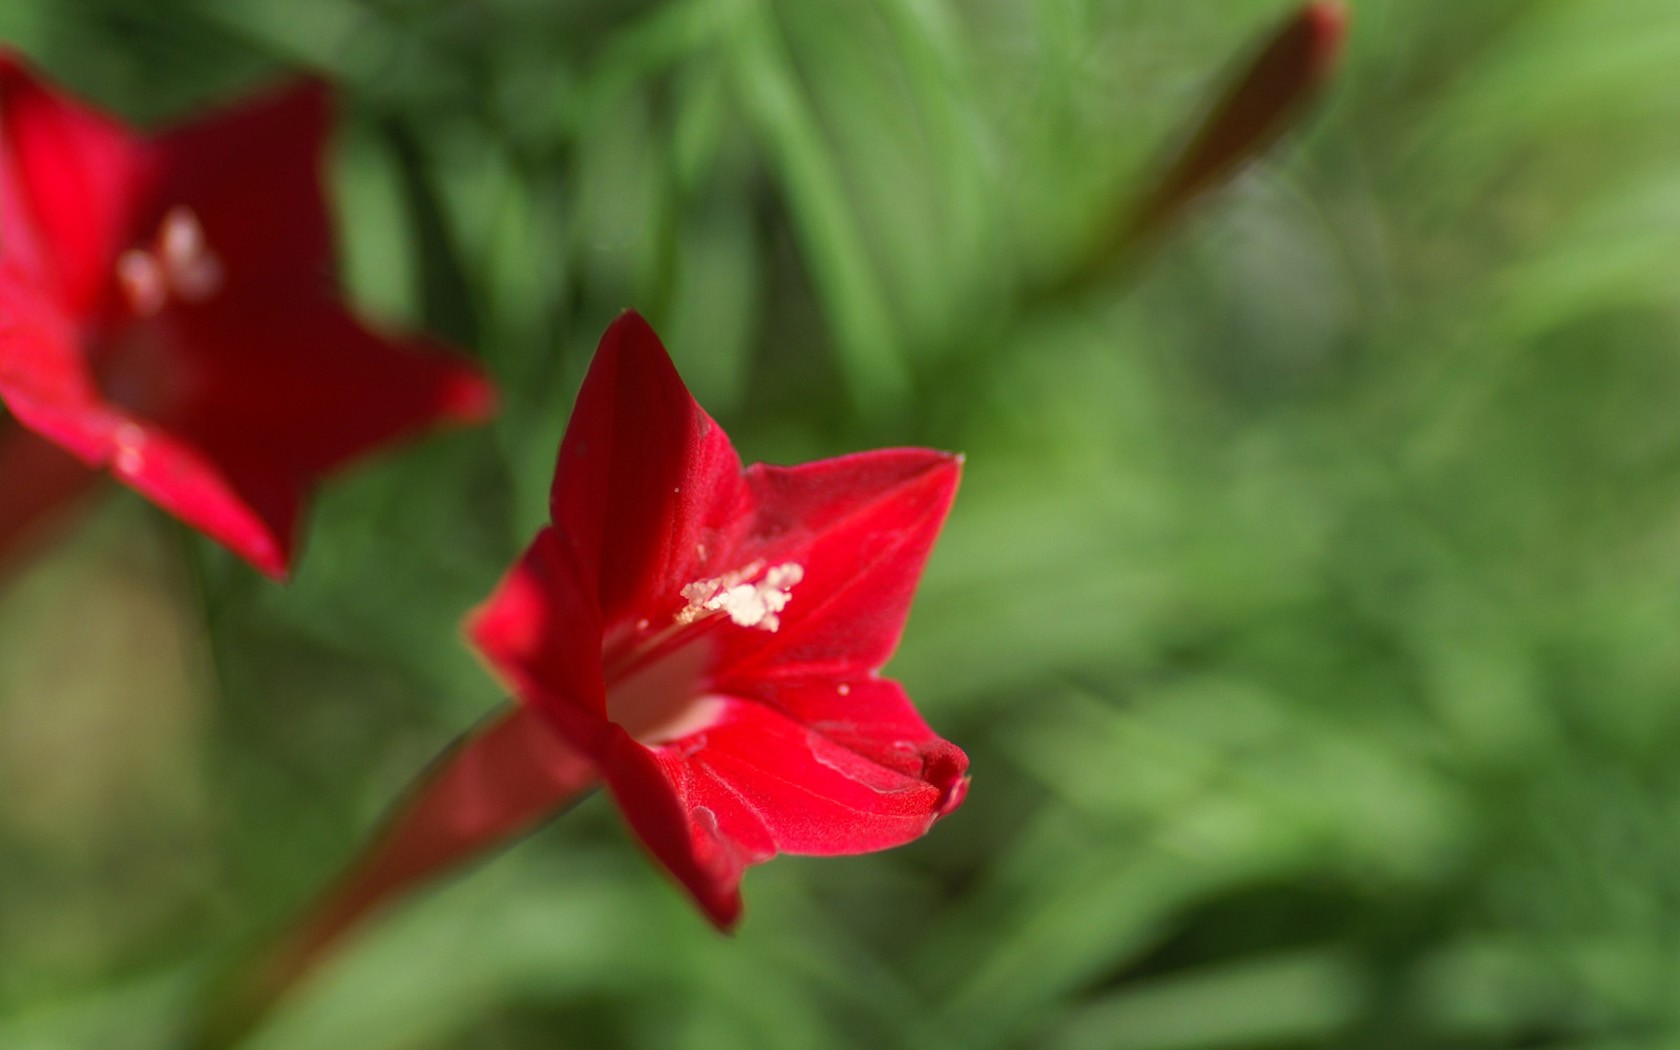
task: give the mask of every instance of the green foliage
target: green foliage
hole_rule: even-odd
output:
[[[289,69],[317,70],[342,85],[336,186],[348,289],[366,307],[469,344],[504,385],[505,411],[485,432],[442,435],[341,477],[322,495],[294,586],[278,589],[126,496],[113,496],[0,593],[0,1047],[174,1047],[207,977],[307,898],[425,760],[501,698],[456,637],[456,624],[540,523],[555,446],[587,354],[619,308],[640,307],[747,458],[787,462],[887,443],[966,450],[965,485],[894,665],[934,725],[974,756],[971,802],[924,841],[883,857],[779,861],[750,875],[743,931],[719,939],[644,860],[601,799],[388,919],[248,1044],[253,1050],[634,1047],[1622,1047],[1671,1045],[1680,1027],[1680,264],[1680,10],[1669,0],[1371,0],[1353,5],[1350,52],[1326,107],[1144,261],[1071,298],[1032,294],[1146,176],[1210,88],[1286,5],[910,0],[685,0],[607,4],[542,0],[6,0],[0,32],[74,87],[138,119],[165,119]]]

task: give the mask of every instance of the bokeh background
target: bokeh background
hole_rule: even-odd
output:
[[[719,938],[645,858],[601,797],[388,918],[247,1044],[251,1048],[932,1048],[1657,1047],[1680,1041],[1680,15],[1672,0],[1358,0],[1337,81],[1293,134],[1146,253],[1066,289],[1064,274],[1289,6],[1276,0],[684,0],[606,3],[558,0],[4,0],[0,34],[73,89],[139,122],[163,122],[301,70],[339,84],[341,121],[332,161],[346,289],[369,312],[470,346],[503,385],[506,409],[491,428],[437,435],[335,478],[320,495],[295,584],[278,588],[125,492],[108,488],[0,582],[0,1048],[156,1050],[177,1046],[208,981],[326,880],[425,761],[503,699],[459,639],[458,623],[542,521],[553,452],[596,337],[620,308],[636,305],[659,327],[688,382],[748,458],[788,463],[883,444],[925,444],[967,452],[967,477],[891,671],[974,763],[970,803],[921,842],[883,856],[779,860],[750,874],[741,932]]]

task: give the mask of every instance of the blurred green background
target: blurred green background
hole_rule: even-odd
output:
[[[4,0],[0,34],[76,91],[143,123],[173,119],[294,70],[323,73],[342,88],[333,167],[347,289],[376,316],[441,332],[480,354],[506,393],[494,427],[439,435],[338,477],[321,493],[295,584],[279,589],[126,493],[110,491],[0,589],[0,1048],[159,1050],[177,1045],[206,981],[326,880],[416,769],[502,698],[459,639],[457,624],[541,523],[554,449],[595,339],[621,307],[641,308],[746,459],[791,462],[894,443],[965,450],[967,477],[891,671],[974,763],[971,801],[924,840],[884,856],[782,860],[750,873],[743,929],[719,938],[642,854],[601,798],[384,921],[247,1045],[252,1049],[782,1048],[1653,1047],[1680,1043],[1680,12],[1672,0],[1357,0],[1339,80],[1301,128],[1145,257],[1069,295],[1034,294],[1150,174],[1237,61],[1290,9],[1275,0],[695,0],[593,3],[557,0]]]

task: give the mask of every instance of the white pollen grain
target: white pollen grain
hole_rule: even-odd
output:
[[[710,613],[723,612],[737,625],[774,632],[779,629],[781,612],[791,600],[791,588],[802,580],[805,570],[797,563],[786,563],[770,568],[758,583],[748,583],[763,567],[761,562],[755,562],[745,568],[718,577],[699,580],[687,585],[680,592],[689,604],[676,615],[678,624],[692,623]]]

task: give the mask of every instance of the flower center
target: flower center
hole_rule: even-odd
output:
[[[792,561],[766,569],[760,561],[738,570],[689,583],[679,592],[687,603],[667,624],[657,628],[644,619],[625,635],[604,648],[608,717],[645,746],[659,746],[699,733],[715,723],[722,710],[723,701],[707,692],[707,676],[713,656],[709,633],[726,625],[775,632],[780,626],[779,614],[791,600],[791,589],[803,579],[804,567]]]
[[[803,579],[803,567],[797,563],[787,563],[770,568],[757,583],[747,583],[763,569],[763,562],[755,562],[744,569],[718,577],[700,580],[685,586],[680,593],[690,603],[676,616],[679,624],[693,623],[713,613],[724,612],[736,625],[776,632],[780,627],[779,613],[791,599],[791,588]]]
[[[139,317],[153,317],[171,302],[201,303],[215,296],[224,284],[224,270],[220,260],[209,248],[201,222],[191,209],[178,205],[165,214],[150,245],[126,250],[117,260],[116,277],[130,308]]]

